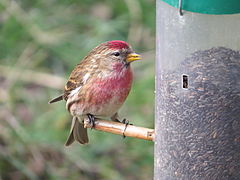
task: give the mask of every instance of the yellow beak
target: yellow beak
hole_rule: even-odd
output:
[[[142,59],[141,58],[141,56],[140,55],[135,53],[131,53],[130,55],[129,53],[126,59],[127,62],[130,63],[134,61]]]

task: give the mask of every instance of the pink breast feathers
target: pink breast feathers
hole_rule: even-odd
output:
[[[94,96],[95,98],[91,100],[96,104],[96,105],[108,103],[114,99],[116,102],[114,103],[118,103],[121,104],[124,102],[128,95],[131,88],[132,80],[133,77],[132,72],[130,67],[128,67],[128,68],[121,71],[122,72],[117,72],[110,77],[107,77],[96,82],[94,90]]]

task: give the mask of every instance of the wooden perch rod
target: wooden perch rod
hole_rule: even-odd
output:
[[[101,131],[107,132],[115,134],[123,135],[123,132],[125,136],[152,141],[154,141],[154,129],[152,129],[141,127],[130,125],[126,125],[122,123],[105,120],[96,119],[95,121],[95,125],[93,128],[94,129]],[[85,120],[84,123],[84,127],[87,128],[92,128],[92,126],[91,125],[88,120]]]

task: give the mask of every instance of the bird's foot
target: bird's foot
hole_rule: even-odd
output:
[[[122,134],[124,139],[126,137],[125,134],[126,129],[128,125],[132,125],[134,124],[130,124],[128,120],[124,118],[121,122],[118,118],[118,114],[116,112],[111,118],[112,121],[125,124],[125,127]]]
[[[115,122],[117,122],[125,124],[134,125],[132,123],[128,123],[130,122],[126,119],[124,118],[121,122],[120,120],[116,118],[117,119],[112,120]]]
[[[124,118],[121,123],[125,124],[125,127],[122,134],[124,139],[126,136],[125,137],[125,132],[127,128],[128,125],[132,125],[134,124],[130,124],[128,120]]]
[[[90,114],[87,114],[89,121],[89,122],[91,125],[91,130],[95,125],[95,119],[94,115]]]

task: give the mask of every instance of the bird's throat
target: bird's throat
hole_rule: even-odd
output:
[[[101,84],[109,89],[116,89],[127,88],[131,87],[132,81],[133,76],[132,71],[130,66],[126,67],[124,67],[124,64],[120,63],[122,64],[117,64],[114,69],[114,70],[111,74],[111,76],[106,77],[101,80],[102,83],[99,84]]]
[[[119,73],[121,73],[125,71],[129,68],[130,68],[130,63],[124,62],[126,63],[120,63],[122,62],[113,64],[113,67],[112,67],[114,71],[114,72]]]

